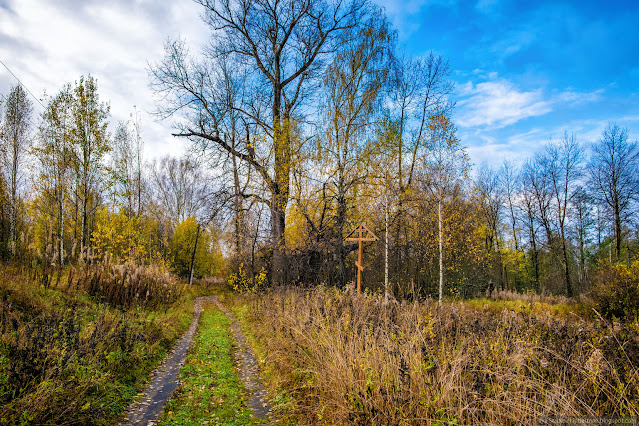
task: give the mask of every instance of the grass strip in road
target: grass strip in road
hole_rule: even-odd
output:
[[[232,353],[233,342],[229,329],[229,321],[225,314],[212,306],[204,309],[200,322],[199,331],[195,339],[194,345],[179,375],[182,385],[167,405],[161,419],[160,425],[244,425],[261,424],[260,420],[252,417],[252,413],[246,404],[246,392],[236,370]]]

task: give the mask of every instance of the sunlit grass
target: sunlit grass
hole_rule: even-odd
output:
[[[441,307],[435,301],[383,304],[383,297],[375,295],[358,296],[335,289],[319,287],[307,290],[295,288],[279,289],[260,294],[244,296],[249,308],[239,307],[234,311],[252,328],[253,342],[269,376],[272,404],[276,413],[288,423],[317,424],[533,424],[539,416],[638,416],[639,410],[639,328],[633,323],[614,324],[579,314],[580,304],[550,296],[513,295],[513,299],[481,299],[447,302]]]
[[[474,298],[455,303],[458,304],[463,304],[476,309],[489,310],[498,312],[504,309],[516,312],[537,313],[537,314],[548,313],[553,315],[564,316],[571,313],[576,314],[581,311],[576,305],[560,304],[551,304],[544,302],[532,301],[534,302],[528,302],[524,300],[496,300],[485,298]]]

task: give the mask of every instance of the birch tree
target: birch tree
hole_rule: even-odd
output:
[[[72,129],[73,139],[74,167],[76,182],[76,205],[79,210],[80,232],[79,236],[81,248],[85,247],[89,241],[90,235],[89,221],[99,204],[96,198],[103,170],[103,158],[111,149],[107,127],[110,108],[108,104],[100,102],[98,93],[96,80],[90,76],[86,78],[82,76],[73,91],[73,125]]]
[[[41,186],[42,192],[40,207],[44,214],[52,218],[52,233],[56,238],[56,250],[60,266],[64,263],[65,255],[65,225],[73,160],[72,153],[73,123],[73,97],[71,85],[67,83],[57,95],[50,99],[42,116],[43,119],[35,152],[40,168],[39,182]]]
[[[4,116],[2,122],[2,128],[0,144],[0,162],[8,191],[8,201],[9,235],[11,251],[15,256],[18,233],[18,213],[21,194],[21,183],[23,178],[25,158],[30,148],[31,138],[31,119],[33,112],[32,102],[28,99],[26,91],[20,85],[16,85],[11,90],[4,104]]]
[[[455,128],[447,112],[441,109],[437,109],[428,117],[428,143],[426,152],[424,156],[426,186],[435,198],[437,205],[438,227],[439,277],[439,303],[441,304],[443,299],[444,277],[444,266],[445,254],[443,206],[455,187],[461,185],[463,179],[467,179],[469,167],[469,160],[467,152],[457,137]]]

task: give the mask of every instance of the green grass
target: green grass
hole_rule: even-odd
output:
[[[161,419],[160,425],[242,425],[261,424],[260,420],[254,418],[246,403],[246,392],[236,371],[232,354],[233,344],[229,329],[229,321],[225,314],[217,309],[209,307],[202,314],[199,332],[195,339],[194,345],[188,356],[185,364],[180,373],[181,387],[167,405]]]

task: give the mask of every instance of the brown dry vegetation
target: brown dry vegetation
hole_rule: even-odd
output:
[[[153,265],[145,267],[129,262],[122,264],[111,264],[108,254],[102,262],[84,268],[82,272],[77,274],[74,281],[74,274],[69,274],[68,287],[74,287],[84,288],[89,294],[106,303],[126,308],[137,306],[154,309],[169,305],[179,299],[181,292],[181,287],[177,285],[174,277],[169,273]]]
[[[557,316],[542,310],[517,312],[507,309],[498,311],[461,304],[439,306],[433,302],[383,304],[383,297],[357,295],[320,287],[312,290],[280,289],[250,297],[246,316],[261,347],[268,374],[272,376],[272,390],[284,389],[276,398],[280,413],[285,419],[303,424],[421,424],[457,422],[465,424],[533,424],[538,416],[639,416],[639,325],[612,323],[603,320],[583,319],[573,313]]]

